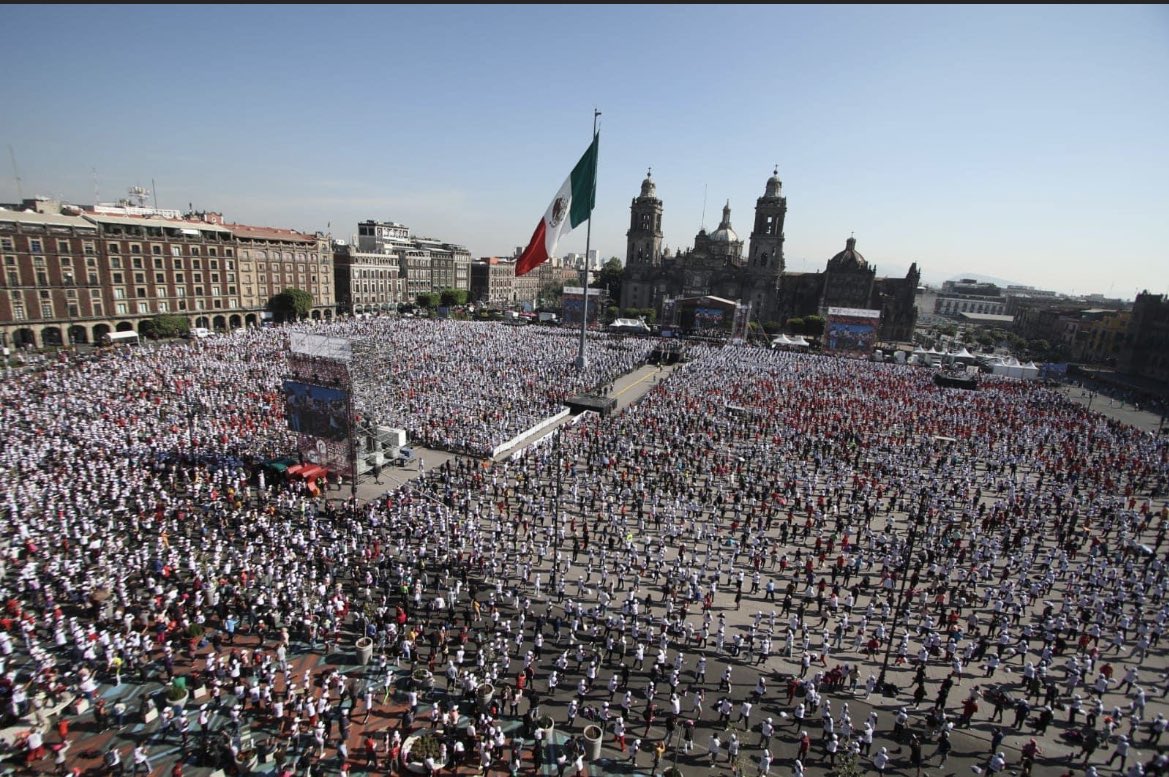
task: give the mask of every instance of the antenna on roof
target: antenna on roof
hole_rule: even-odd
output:
[[[704,230],[705,226],[705,213],[707,201],[707,195],[708,185],[704,183],[704,200],[703,205],[702,216],[700,226],[700,230]]]
[[[95,206],[100,202],[98,180],[98,176],[97,171],[95,166],[91,168],[93,176],[94,190],[94,204]]]
[[[13,148],[9,143],[8,148],[17,189],[18,199],[23,201],[22,185],[22,181],[18,170]]]
[[[153,177],[151,181],[152,187],[152,192],[155,212],[158,210],[157,191],[154,178]]]

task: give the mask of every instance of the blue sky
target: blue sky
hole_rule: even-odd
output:
[[[351,235],[361,219],[395,220],[422,234],[466,245],[474,256],[507,255],[527,241],[548,202],[588,143],[594,106],[602,111],[597,206],[592,218],[592,248],[624,258],[630,206],[650,165],[662,200],[666,245],[690,247],[700,227],[714,228],[728,199],[734,228],[747,239],[755,201],[776,164],[788,198],[787,269],[817,271],[855,233],[859,249],[882,275],[902,274],[916,260],[930,283],[970,272],[1068,292],[1131,297],[1138,290],[1169,292],[1169,256],[1161,246],[1169,211],[1169,6],[116,6],[6,6],[4,10],[5,44],[0,50],[0,141],[13,151],[0,167],[0,202],[16,201],[18,171],[22,192],[86,203],[115,200],[131,185],[155,186],[160,207],[222,211],[230,221]],[[584,251],[583,227],[562,240],[559,252]]]

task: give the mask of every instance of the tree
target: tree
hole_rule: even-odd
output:
[[[416,298],[416,304],[423,309],[430,309],[436,307],[439,299],[438,295],[431,292],[424,292],[418,294]]]
[[[553,279],[541,285],[538,295],[541,305],[550,308],[557,308],[561,306],[563,293],[564,284],[562,280]]]
[[[468,293],[466,290],[450,288],[441,291],[439,296],[440,304],[445,307],[453,307],[465,305],[467,301]]]
[[[596,276],[595,287],[599,289],[604,289],[610,299],[616,301],[620,301],[624,272],[624,268],[619,258],[613,257],[606,261]]]
[[[811,315],[804,318],[804,326],[805,332],[808,336],[817,337],[823,334],[825,326],[825,322],[824,318],[818,315]]]
[[[793,334],[804,334],[805,322],[803,318],[797,317],[787,319],[786,328]]]
[[[935,326],[935,330],[938,334],[950,337],[954,337],[957,333],[957,325],[953,323],[946,323]]]
[[[290,287],[271,297],[266,308],[282,321],[294,321],[309,316],[313,306],[313,298],[308,292],[298,288]]]
[[[191,328],[188,319],[184,316],[173,314],[164,314],[145,321],[141,325],[140,333],[152,339],[180,337],[186,335]]]

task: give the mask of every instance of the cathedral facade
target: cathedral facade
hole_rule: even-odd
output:
[[[651,176],[647,174],[638,197],[632,199],[630,228],[627,232],[627,252],[620,304],[622,308],[652,308],[661,313],[666,300],[706,296],[716,296],[750,306],[752,320],[782,324],[791,318],[826,314],[830,306],[881,310],[880,339],[891,341],[910,341],[916,321],[915,295],[921,276],[915,263],[904,278],[881,278],[855,249],[855,239],[849,237],[844,250],[829,260],[823,273],[785,273],[783,250],[786,202],[777,170],[766,182],[764,194],[756,200],[753,226],[744,251],[744,242],[732,228],[730,202],[724,206],[721,222],[715,232],[698,231],[692,249],[671,253],[663,249],[662,204]]]

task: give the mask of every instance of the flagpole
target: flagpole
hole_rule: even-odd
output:
[[[587,367],[586,346],[586,341],[589,281],[589,254],[591,242],[591,229],[592,219],[590,211],[586,233],[586,247],[584,267],[583,300],[579,350],[576,365],[579,374],[583,374]],[[597,119],[602,113],[595,109],[594,114],[593,133],[589,143],[594,142],[597,134]],[[593,176],[592,189],[595,197],[596,175],[597,166],[596,159],[593,168]]]

